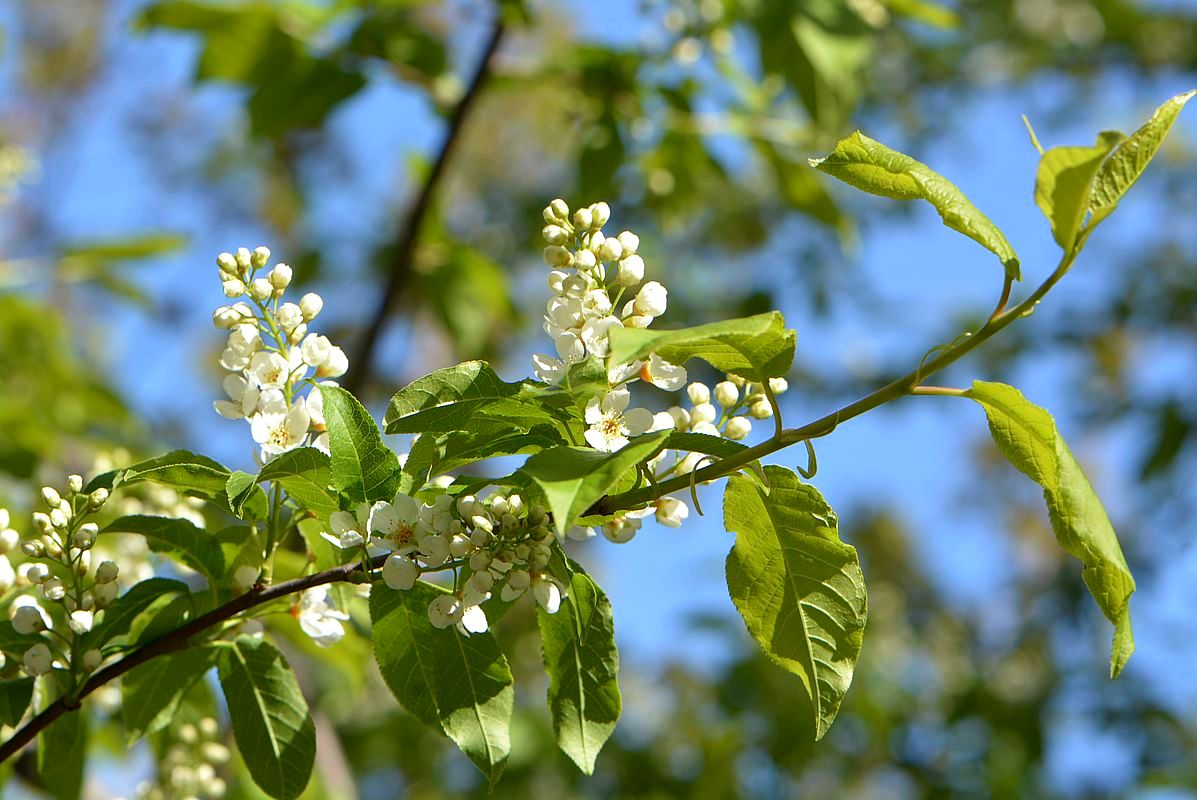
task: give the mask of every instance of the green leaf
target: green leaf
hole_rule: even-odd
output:
[[[1115,627],[1111,659],[1111,678],[1119,675],[1135,648],[1128,603],[1135,584],[1108,516],[1047,411],[1029,402],[1016,388],[1003,384],[976,381],[966,395],[984,407],[993,438],[998,448],[1013,465],[1043,488],[1053,530],[1061,547],[1084,564],[1083,579],[1103,613]]]
[[[707,434],[679,431],[670,432],[666,440],[665,449],[699,453],[712,455],[721,459],[737,455],[749,447],[743,443]]]
[[[610,337],[612,363],[624,364],[646,359],[654,353],[669,362],[680,365],[694,357],[699,357],[721,371],[734,373],[759,382],[771,377],[783,377],[793,363],[796,340],[795,331],[784,328],[784,317],[777,311],[769,313],[677,330],[663,330],[639,328],[613,328]]]
[[[454,626],[442,630],[432,626],[427,613],[428,606],[443,590],[421,582],[408,591],[396,591],[376,583],[369,594],[375,657],[384,680],[404,709],[422,722],[445,732],[494,784],[504,768],[510,749],[510,724],[514,699],[513,680],[510,669],[492,633],[463,634]]]
[[[1065,252],[1071,252],[1089,208],[1092,181],[1107,155],[1116,143],[1110,136],[1102,136],[1094,146],[1069,146],[1052,148],[1044,153],[1040,160],[1037,173],[1035,192],[1036,203],[1050,222],[1055,240]]]
[[[801,483],[795,473],[781,466],[765,466],[770,486],[768,490],[740,474],[730,478],[724,496],[725,527],[736,534],[736,542],[725,563],[729,592],[751,634],[771,660],[801,678],[812,706],[814,723],[813,738],[819,739],[827,732],[848,689],[860,651],[867,612],[867,594],[856,550],[839,539],[836,515],[814,487]]]
[[[61,256],[65,259],[79,259],[91,261],[116,261],[140,259],[156,256],[180,249],[188,243],[188,237],[182,234],[157,233],[117,238],[76,242],[62,249]]]
[[[136,617],[166,598],[180,595],[190,597],[189,587],[180,581],[163,578],[150,578],[135,585],[104,609],[98,623],[85,636],[86,648],[99,647],[114,638],[128,633],[132,628]]]
[[[403,470],[418,475],[421,485],[432,475],[446,474],[451,471],[492,457],[535,453],[561,444],[560,438],[553,429],[543,425],[530,432],[517,431],[506,435],[483,434],[460,431],[439,435],[422,435],[413,449]]]
[[[0,724],[16,727],[28,709],[31,701],[35,678],[30,677],[0,680]]]
[[[531,456],[519,471],[528,476],[541,488],[559,534],[563,534],[598,500],[606,494],[636,465],[655,457],[664,447],[670,432],[662,431],[636,437],[618,451],[607,453],[584,447],[555,447]]]
[[[226,495],[229,508],[235,516],[247,520],[264,520],[268,513],[268,501],[264,492],[257,484],[257,477],[239,470],[231,474],[226,484]]]
[[[817,169],[866,192],[898,200],[925,200],[935,208],[946,226],[967,236],[998,256],[1011,279],[1020,279],[1019,259],[1003,233],[951,182],[925,165],[868,137],[858,131],[839,142],[833,152],[821,159],[810,159],[810,164]]]
[[[152,551],[164,552],[178,558],[189,567],[203,573],[211,580],[219,579],[224,573],[224,562],[222,550],[214,537],[205,530],[197,527],[188,520],[150,516],[135,515],[118,518],[106,526],[104,532],[140,534],[146,538]]]
[[[38,772],[50,793],[57,800],[78,800],[81,794],[88,739],[88,713],[67,713],[55,720],[38,735],[37,754]],[[40,707],[44,709],[63,694],[61,673],[56,671],[42,677]]]
[[[181,651],[162,655],[134,668],[121,679],[122,704],[121,713],[128,744],[132,744],[141,738],[167,727],[174,718],[185,695],[217,663],[217,649],[209,647],[192,647]]]
[[[1158,150],[1185,104],[1197,94],[1197,90],[1192,90],[1173,97],[1158,107],[1151,117],[1145,124],[1115,147],[1094,177],[1089,205],[1092,216],[1086,231],[1091,230],[1114,210],[1121,199],[1142,174]]]
[[[35,645],[44,642],[44,638],[36,634],[20,634],[16,632],[10,620],[0,620],[0,652],[14,659],[19,663],[26,650]]]
[[[505,383],[485,361],[468,361],[457,365],[436,371],[414,381],[393,396],[384,419],[384,429],[389,434],[464,431],[487,433],[509,432],[513,427],[527,429],[538,423],[552,422],[555,417],[523,393],[523,383]]]
[[[226,486],[231,473],[229,469],[207,457],[184,450],[175,450],[160,456],[140,462],[119,472],[113,484],[113,488],[145,481],[152,481],[172,488],[186,495],[197,496],[227,504]]]
[[[550,679],[548,698],[558,745],[585,774],[593,774],[597,755],[613,731],[621,711],[621,698],[618,684],[619,656],[616,647],[611,606],[607,597],[592,579],[574,563],[568,592],[556,614],[549,614],[538,607],[537,616],[546,670]]]
[[[299,796],[309,782],[315,758],[316,741],[314,723],[295,676],[283,655],[268,641],[243,635],[222,647],[218,662],[219,679],[226,699],[236,742],[254,782],[270,796],[279,800],[290,800]]]
[[[339,509],[337,498],[330,488],[332,481],[332,469],[329,457],[319,450],[309,447],[302,447],[285,452],[266,463],[256,477],[259,482],[271,482],[280,485],[290,497],[322,520],[327,521],[329,515]]]
[[[392,499],[398,483],[399,464],[396,455],[382,441],[378,427],[369,413],[351,394],[339,387],[321,385],[320,389],[324,402],[324,413],[328,429],[331,454],[330,460],[332,483],[336,488],[346,493],[353,502],[372,502]]]

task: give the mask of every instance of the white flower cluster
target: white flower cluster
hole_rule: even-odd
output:
[[[97,613],[116,600],[119,589],[116,579],[120,569],[114,562],[106,560],[92,567],[92,553],[99,531],[98,524],[84,520],[108,501],[108,490],[101,488],[84,494],[82,476],[72,475],[68,479],[64,495],[49,485],[40,491],[46,510],[33,513],[32,520],[36,534],[21,543],[21,550],[30,559],[20,565],[16,579],[18,583],[38,586],[42,602],[29,595],[18,596],[12,603],[12,624],[17,633],[30,636],[51,630],[53,637],[31,647],[24,654],[23,665],[26,672],[34,676],[48,673],[55,665],[89,673],[99,666],[102,654],[94,648],[78,654],[71,645],[74,636],[81,636],[92,629]],[[19,537],[8,526],[8,512],[0,509],[0,547],[10,550]],[[54,631],[54,618],[40,603],[60,604],[68,631]],[[10,586],[15,582],[6,556],[1,556],[0,570]],[[80,663],[72,663],[72,657],[80,658]]]
[[[647,327],[667,309],[667,289],[657,281],[643,282],[646,264],[637,252],[640,238],[628,230],[610,238],[601,231],[610,218],[610,207],[603,201],[571,213],[564,200],[557,199],[544,209],[544,259],[551,268],[547,282],[551,293],[544,318],[544,329],[554,342],[558,357],[538,353],[532,358],[535,377],[549,383],[558,383],[570,365],[592,356],[605,361],[611,384],[616,386],[641,377],[670,392],[685,384],[686,370],[656,358],[648,364],[611,364],[609,334],[614,327]],[[634,295],[620,306],[625,294],[639,286]]]
[[[751,418],[766,419],[773,416],[773,408],[762,386],[748,381],[738,376],[728,374],[725,380],[716,384],[713,391],[703,383],[696,382],[689,385],[686,392],[693,406],[688,410],[675,406],[669,410],[675,429],[739,440],[746,438],[752,429]],[[788,384],[784,378],[771,378],[768,387],[776,397],[787,390]]]
[[[221,253],[217,258],[225,295],[239,302],[216,309],[212,318],[217,328],[230,330],[227,344],[220,357],[220,365],[229,372],[222,384],[228,399],[214,402],[217,412],[229,419],[248,419],[254,440],[260,445],[262,460],[268,460],[285,451],[308,444],[328,451],[321,392],[309,388],[307,395],[299,395],[304,386],[315,387],[318,381],[340,377],[348,370],[348,361],[342,349],[332,344],[327,337],[309,331],[309,325],[323,309],[323,299],[315,293],[304,294],[298,303],[281,301],[292,278],[292,269],[282,262],[266,270],[271,253],[266,247],[259,247],[252,252],[242,247],[235,254]]]
[[[216,719],[207,716],[195,724],[187,722],[167,730],[171,743],[159,762],[157,782],[143,781],[136,788],[136,800],[172,800],[176,798],[206,798],[213,800],[224,797],[227,792],[226,782],[218,775],[217,769],[229,762],[231,754],[227,746],[219,741],[220,730]]]
[[[458,498],[442,493],[429,505],[400,492],[392,501],[360,505],[355,512],[333,512],[325,537],[343,549],[366,548],[389,553],[382,570],[384,582],[394,590],[410,590],[423,573],[454,571],[454,591],[438,596],[428,607],[429,620],[439,629],[456,625],[465,633],[486,631],[489,625],[481,604],[497,592],[504,601],[512,601],[530,590],[537,603],[551,614],[559,610],[564,588],[546,572],[553,535],[545,509],[527,505],[518,494],[492,496],[484,500],[469,496]]]

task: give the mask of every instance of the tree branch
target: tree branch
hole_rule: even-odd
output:
[[[499,47],[506,30],[501,13],[495,21],[482,55],[468,86],[450,115],[447,132],[437,155],[418,193],[397,237],[390,270],[377,306],[350,361],[350,370],[343,382],[344,388],[357,396],[370,378],[374,352],[390,312],[411,282],[415,253],[424,221],[431,208],[435,193],[467,118],[491,72],[493,58]]]
[[[153,658],[188,647],[192,637],[243,612],[282,597],[324,584],[351,581],[355,574],[362,571],[364,565],[352,563],[266,587],[256,586],[248,592],[157,639],[93,674],[75,695],[61,698],[28,721],[0,746],[0,764],[18,752],[54,721],[64,714],[78,709],[82,699],[104,685]],[[379,555],[366,563],[365,568],[370,570],[381,567],[387,555]]]

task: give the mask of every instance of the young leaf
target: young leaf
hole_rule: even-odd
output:
[[[332,469],[329,457],[319,450],[311,447],[302,447],[282,453],[263,466],[257,477],[258,482],[271,482],[280,485],[292,499],[321,519],[326,521],[329,515],[340,508],[335,495],[329,490],[332,483]]]
[[[680,365],[694,357],[703,359],[720,371],[734,373],[757,382],[785,375],[793,362],[797,333],[785,328],[782,314],[774,312],[676,330],[664,330],[616,327],[610,332],[611,362],[623,364],[646,359],[653,352],[666,361]]]
[[[423,485],[429,475],[445,474],[451,471],[492,457],[534,453],[561,444],[561,440],[554,430],[545,426],[540,426],[529,432],[518,431],[505,435],[483,434],[458,431],[438,436],[430,434],[419,438],[413,448],[403,469],[418,478],[418,484]]]
[[[848,689],[860,651],[867,612],[867,596],[856,550],[839,539],[836,515],[814,487],[801,483],[795,473],[781,466],[765,466],[769,490],[740,474],[729,479],[724,497],[725,528],[737,536],[726,563],[728,590],[748,629],[770,660],[801,678],[812,705],[815,740],[826,734]]]
[[[137,616],[158,603],[165,598],[175,596],[190,596],[189,587],[180,581],[163,578],[150,578],[135,585],[104,609],[97,624],[85,635],[85,648],[99,647],[116,637],[129,632]]]
[[[401,705],[420,721],[447,734],[494,784],[505,766],[510,748],[510,725],[514,698],[513,681],[510,669],[492,633],[463,634],[455,627],[440,630],[432,626],[427,613],[430,602],[444,591],[419,582],[409,591],[396,591],[375,583],[370,594],[370,612],[373,625],[374,653],[383,678]]]
[[[579,447],[555,447],[530,457],[519,471],[531,478],[542,490],[559,533],[564,534],[591,505],[606,494],[635,465],[654,457],[662,450],[669,435],[667,430],[635,437],[621,449],[610,453]]]
[[[104,528],[104,532],[127,533],[139,534],[145,537],[151,549],[156,552],[165,552],[179,559],[189,567],[203,573],[211,580],[218,580],[224,573],[224,562],[222,550],[211,534],[187,520],[152,516],[133,515],[119,518],[110,523]]]
[[[546,670],[550,679],[548,701],[559,746],[584,773],[592,775],[597,755],[613,731],[621,711],[621,699],[617,679],[619,667],[610,602],[596,583],[575,564],[568,592],[556,614],[549,614],[538,607],[537,616]]]
[[[331,457],[330,464],[333,485],[348,495],[353,502],[370,502],[392,499],[398,484],[399,463],[395,454],[382,441],[379,429],[367,410],[350,394],[342,388],[333,386],[319,386],[324,402],[324,412],[329,434]]]
[[[230,475],[225,488],[228,506],[234,515],[244,520],[261,520],[266,518],[268,511],[268,501],[263,490],[257,484],[255,476],[249,474],[242,471],[235,471]]]
[[[226,486],[232,471],[210,458],[184,450],[175,450],[160,456],[140,462],[117,473],[114,487],[146,481],[152,481],[175,489],[184,494],[218,500],[227,504]]]
[[[1192,90],[1173,97],[1158,107],[1152,116],[1145,124],[1115,147],[1094,177],[1089,205],[1092,216],[1087,228],[1091,230],[1114,210],[1121,199],[1141,175],[1154,156],[1185,104],[1197,94],[1197,90]]]
[[[1135,585],[1113,528],[1099,500],[1047,411],[1029,402],[1016,388],[1003,384],[976,381],[966,395],[984,407],[993,438],[1000,451],[1016,468],[1043,487],[1052,528],[1061,547],[1084,564],[1083,579],[1104,614],[1115,627],[1111,659],[1111,678],[1120,673],[1135,649],[1128,604]]]
[[[141,738],[168,726],[178,711],[181,701],[191,688],[217,663],[217,649],[209,647],[192,647],[181,651],[160,656],[136,667],[121,679],[122,704],[121,713],[127,741],[131,745]]]
[[[219,679],[226,699],[236,742],[254,782],[266,793],[277,800],[292,800],[300,795],[308,783],[314,763],[316,743],[314,723],[295,676],[283,655],[268,641],[243,635],[222,647],[218,662]]]
[[[0,724],[16,727],[29,707],[32,697],[34,677],[0,680]]]
[[[538,423],[551,422],[554,416],[526,397],[521,399],[523,383],[505,383],[485,361],[470,361],[437,371],[414,381],[393,396],[384,419],[384,429],[388,434],[463,431],[487,433],[506,432],[515,427],[526,429]]]
[[[1040,160],[1037,173],[1035,192],[1036,203],[1050,222],[1055,240],[1065,252],[1071,252],[1089,208],[1092,181],[1109,152],[1117,142],[1113,135],[1102,134],[1094,146],[1073,146],[1055,147],[1044,153]]]
[[[1017,255],[1001,230],[990,220],[951,182],[925,165],[868,137],[858,131],[839,142],[833,152],[822,158],[810,159],[811,166],[866,192],[897,200],[925,200],[935,208],[946,226],[967,236],[998,256],[1011,279],[1020,279],[1020,269]]]

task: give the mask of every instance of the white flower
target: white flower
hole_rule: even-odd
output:
[[[640,374],[643,366],[643,362],[637,361],[627,364],[609,364],[607,374],[609,384],[613,386],[617,386],[630,380]]]
[[[532,577],[531,586],[535,601],[549,614],[555,614],[559,609],[563,595],[561,589],[556,583],[546,576],[538,573]]]
[[[717,412],[713,404],[706,402],[702,402],[697,404],[691,409],[690,414],[691,425],[693,426],[703,422],[712,423],[716,418]]]
[[[485,633],[489,628],[489,624],[484,611],[480,605],[473,605],[464,607],[458,627],[464,634],[477,633]]]
[[[553,224],[548,224],[542,230],[542,236],[548,245],[564,245],[568,241],[570,233],[566,229],[559,225]]]
[[[607,262],[614,262],[620,260],[623,254],[623,250],[622,245],[616,237],[610,237],[605,239],[599,247],[598,254],[601,260]]]
[[[326,425],[323,406],[323,395],[318,387],[311,390],[305,398],[305,406],[308,412],[311,426],[315,430],[323,430]],[[320,385],[336,385],[331,382],[325,382]]]
[[[594,537],[596,534],[594,527],[575,525],[568,528],[565,535],[569,539],[577,541],[584,541]]]
[[[239,595],[245,593],[257,582],[260,572],[258,567],[247,564],[243,564],[235,569],[233,576],[233,588],[235,593]]]
[[[760,399],[752,403],[749,408],[749,414],[756,419],[765,419],[770,418],[773,414],[772,406],[767,399]]]
[[[449,546],[449,541],[445,536],[438,534],[432,534],[422,538],[419,543],[420,560],[430,567],[438,567],[448,561],[450,553]]]
[[[301,355],[293,349],[290,361],[277,353],[264,351],[255,353],[250,362],[249,369],[260,388],[283,388],[289,381],[295,369],[301,366],[302,362]]]
[[[414,586],[420,574],[420,568],[409,556],[393,553],[385,560],[382,571],[384,580],[388,587],[395,590],[408,590]]]
[[[582,340],[574,333],[566,331],[557,335],[554,342],[559,356],[564,363],[573,363],[581,360],[585,357],[586,349]]]
[[[598,261],[594,253],[589,250],[581,250],[574,254],[573,266],[580,271],[587,270],[592,270],[598,265]]]
[[[705,384],[698,382],[690,384],[687,388],[687,394],[692,404],[696,405],[709,403],[711,397],[709,388]]]
[[[692,421],[691,432],[717,437],[720,437],[720,432],[712,422],[705,420]]]
[[[723,407],[728,408],[735,405],[739,400],[739,391],[737,386],[733,383],[729,381],[723,381],[716,384],[714,391],[715,400]]]
[[[0,555],[0,592],[4,592],[11,588],[16,582],[16,575],[15,571],[6,555]]]
[[[546,354],[534,354],[532,358],[533,364],[533,373],[537,379],[549,384],[556,384],[565,373],[565,363]]]
[[[673,418],[675,428],[679,430],[687,430],[690,426],[690,415],[686,410],[678,406],[673,406],[667,411]]]
[[[623,286],[633,286],[639,283],[644,278],[645,270],[645,265],[642,258],[638,255],[626,255],[619,261],[618,278],[619,283]]]
[[[25,670],[31,675],[38,676],[48,673],[52,667],[52,654],[48,646],[42,642],[31,647],[24,653],[23,662]]]
[[[609,334],[614,327],[623,327],[622,321],[613,316],[606,316],[595,319],[588,319],[583,326],[581,333],[582,340],[588,352],[601,358],[605,358],[610,352]]]
[[[572,262],[572,254],[564,247],[557,245],[551,245],[544,248],[543,254],[543,258],[546,264],[553,267],[568,267]]]
[[[735,440],[740,440],[745,438],[751,431],[752,426],[750,420],[746,417],[742,416],[738,416],[730,419],[726,425],[725,434],[728,439]]]
[[[410,496],[403,494],[397,494],[392,504],[382,501],[376,502],[370,511],[367,523],[369,534],[380,537],[384,540],[378,544],[400,554],[410,554],[416,550],[418,530],[420,526],[420,503]]]
[[[641,369],[641,378],[666,391],[676,391],[686,384],[687,372],[683,366],[671,364],[655,354],[651,354],[648,360]]]
[[[670,497],[664,497],[655,502],[655,515],[659,524],[672,528],[678,528],[689,515],[689,508],[683,501]]]
[[[636,314],[640,316],[658,317],[665,313],[667,306],[667,289],[657,281],[650,281],[641,287],[635,298],[633,308]]]
[[[222,282],[222,290],[225,296],[229,298],[234,298],[242,296],[246,290],[245,284],[240,279],[230,279]]]
[[[775,395],[779,395],[788,390],[788,383],[786,379],[778,377],[778,378],[769,378],[769,385]]]
[[[270,260],[271,251],[266,246],[259,246],[250,254],[250,263],[254,268],[259,268],[265,265]]]
[[[295,329],[304,322],[303,314],[300,308],[297,304],[288,302],[279,307],[276,316],[279,323],[285,331],[291,331]]]
[[[629,231],[623,231],[617,237],[622,247],[624,256],[635,254],[638,250],[640,240],[637,235]]]
[[[631,394],[625,389],[616,389],[604,396],[601,401],[597,398],[593,398],[586,407],[584,419],[589,428],[584,435],[588,444],[596,449],[613,453],[628,444],[628,437],[644,433],[652,426],[653,420],[651,412],[641,408],[627,409]]]
[[[261,446],[262,458],[268,460],[282,453],[299,446],[303,443],[309,429],[310,419],[303,402],[297,402],[287,413],[258,413],[251,418],[251,433],[255,441]]]
[[[370,512],[370,505],[361,502],[358,507],[356,515],[347,511],[337,511],[330,514],[329,525],[331,532],[322,532],[322,537],[344,550],[365,544],[368,538],[368,520]]]
[[[461,621],[464,613],[463,605],[455,595],[444,594],[437,597],[429,604],[428,613],[431,624],[438,629],[444,629]]]
[[[316,374],[317,378],[335,378],[344,375],[348,370],[349,365],[347,356],[340,347],[333,346],[330,350],[325,360],[317,367]]]
[[[626,543],[632,539],[641,526],[641,520],[630,515],[620,515],[604,523],[602,527],[603,535],[609,540],[617,544]]]
[[[328,647],[340,641],[345,636],[342,621],[349,619],[349,615],[337,609],[328,599],[328,587],[323,585],[311,588],[301,593],[297,617],[301,628],[319,647]]]
[[[256,411],[260,392],[258,387],[254,385],[241,374],[231,374],[226,376],[222,382],[222,387],[230,399],[214,401],[214,408],[222,417],[235,420],[249,417]]]

